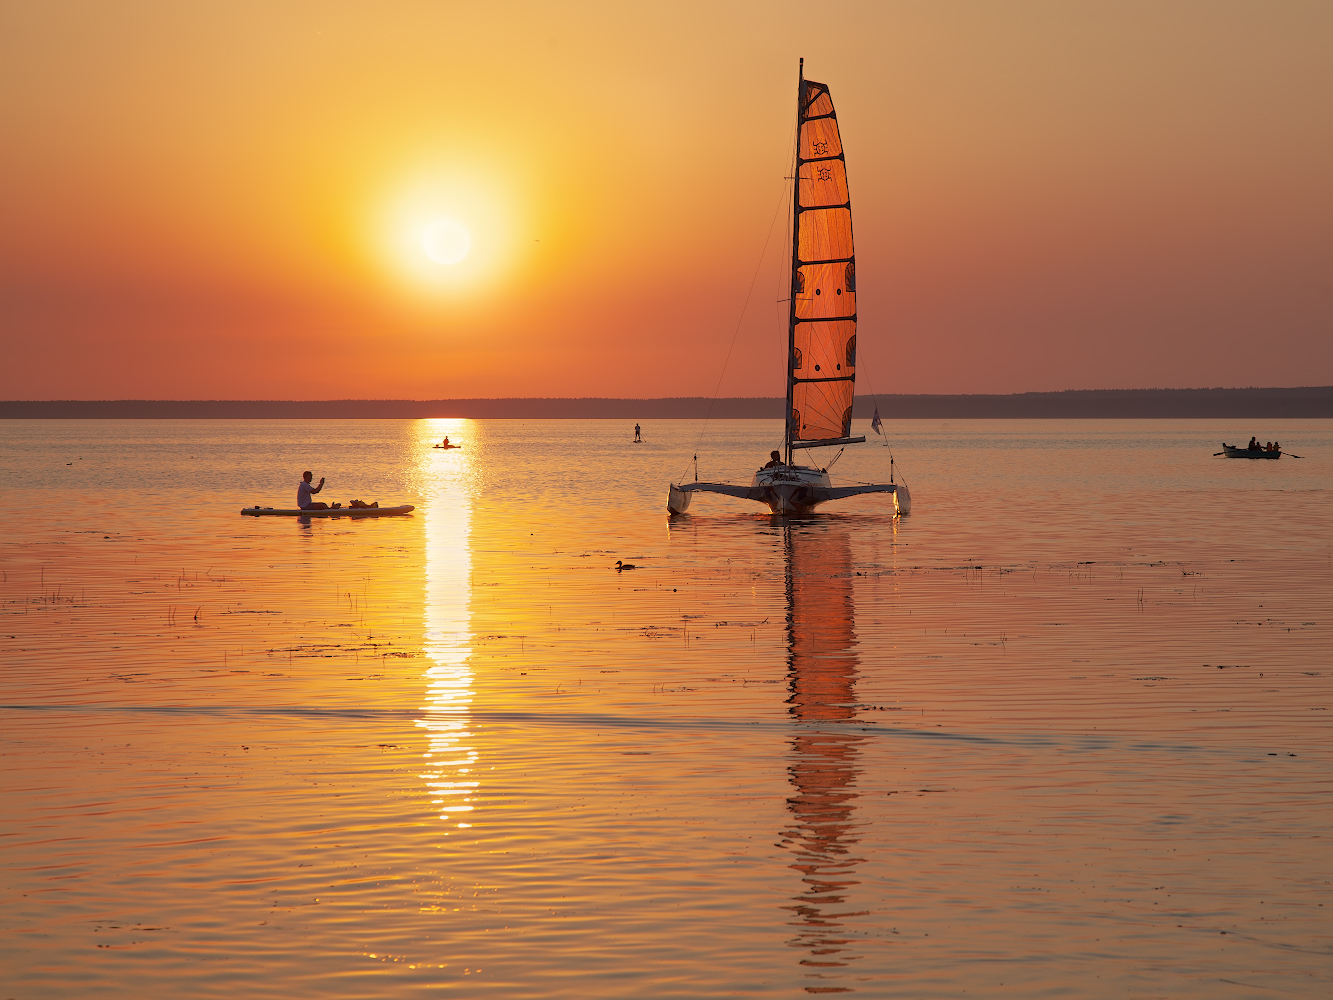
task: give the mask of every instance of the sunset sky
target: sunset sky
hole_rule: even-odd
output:
[[[832,91],[846,149],[857,249],[861,392],[996,392],[1096,388],[1333,384],[1333,2],[723,3],[21,3],[0,3],[0,398],[410,398],[540,396],[780,395],[784,390],[786,223],[798,56]],[[757,272],[731,360],[722,368]]]

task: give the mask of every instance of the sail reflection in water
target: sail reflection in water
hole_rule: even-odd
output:
[[[861,734],[842,730],[841,724],[854,721],[857,662],[850,546],[847,530],[837,524],[785,524],[789,712],[797,725],[789,774],[796,793],[787,800],[793,821],[784,839],[796,856],[793,868],[802,874],[803,888],[791,907],[797,932],[789,944],[809,952],[801,961],[822,984],[806,988],[816,992],[849,992],[850,987],[836,985],[837,971],[856,958],[851,949],[858,936],[847,920],[866,914],[850,908],[849,891],[856,885],[855,868],[864,860],[853,853],[857,842],[854,814]]]
[[[469,827],[477,788],[477,753],[473,744],[469,711],[473,696],[470,623],[470,499],[462,482],[463,457],[459,451],[447,453],[450,466],[443,468],[429,449],[432,442],[422,438],[429,478],[437,481],[433,496],[426,505],[426,593],[424,651],[427,656],[425,714],[416,724],[428,732],[427,770],[422,774],[441,819],[459,827]],[[422,422],[424,432],[440,438],[435,422]]]

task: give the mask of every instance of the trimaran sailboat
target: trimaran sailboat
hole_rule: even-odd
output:
[[[793,229],[789,319],[785,456],[755,472],[750,486],[697,482],[669,486],[668,508],[673,514],[686,511],[695,492],[717,493],[766,503],[774,514],[804,514],[825,502],[866,493],[891,493],[897,513],[910,512],[910,495],[902,484],[862,484],[834,487],[826,469],[794,464],[793,453],[801,449],[862,443],[866,437],[851,437],[857,342],[856,275],[846,166],[836,116],[827,85],[804,79],[802,58],[798,89],[796,158],[793,187]]]

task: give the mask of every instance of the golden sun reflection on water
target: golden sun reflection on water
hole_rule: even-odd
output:
[[[425,512],[426,577],[423,648],[427,660],[424,716],[415,723],[428,734],[423,778],[433,805],[439,807],[440,819],[461,828],[469,827],[479,782],[476,777],[478,757],[470,727],[470,708],[474,695],[473,684],[470,607],[471,558],[470,554],[471,500],[466,485],[469,458],[467,448],[447,452],[431,447],[447,435],[457,442],[465,431],[466,420],[422,421],[419,443],[422,478],[432,486]]]

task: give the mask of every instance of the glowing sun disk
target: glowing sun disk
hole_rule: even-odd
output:
[[[469,254],[472,244],[470,235],[463,225],[451,219],[444,219],[432,223],[425,229],[421,241],[422,249],[431,260],[439,264],[450,265],[460,262]]]

